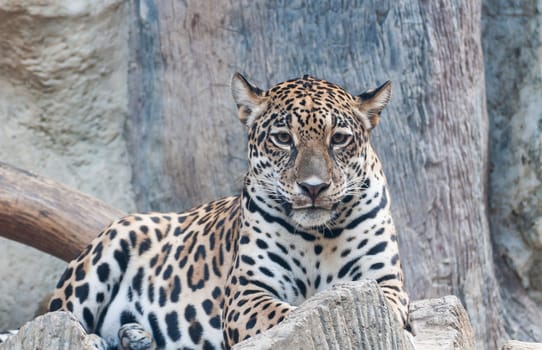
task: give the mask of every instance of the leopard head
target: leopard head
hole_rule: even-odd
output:
[[[339,206],[349,198],[361,194],[367,171],[367,150],[369,146],[369,133],[377,125],[381,111],[389,101],[391,94],[391,83],[387,82],[378,88],[355,97],[337,85],[308,76],[284,82],[264,91],[252,85],[241,74],[235,74],[232,80],[232,89],[240,120],[248,129],[248,146],[249,168],[246,184],[249,195],[266,206],[266,210],[284,215],[297,226],[307,229],[332,225]]]

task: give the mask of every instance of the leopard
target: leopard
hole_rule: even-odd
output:
[[[119,219],[103,230],[67,267],[56,287],[49,304],[49,311],[64,310],[73,313],[88,332],[97,335],[103,349],[227,349],[280,323],[306,300],[338,283],[371,279],[376,281],[401,328],[409,329],[408,307],[409,301],[400,260],[397,231],[391,214],[389,190],[382,165],[370,141],[370,136],[391,96],[391,81],[356,96],[336,84],[307,75],[276,84],[267,90],[258,88],[237,72],[230,83],[239,119],[246,129],[248,166],[239,194],[213,201],[182,212],[150,212],[129,215]]]

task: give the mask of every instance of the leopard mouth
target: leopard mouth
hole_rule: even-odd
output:
[[[316,207],[312,207],[294,208],[291,212],[296,213],[304,215],[308,217],[312,217],[316,218],[321,216],[324,215],[326,216],[331,214],[331,209],[326,208]]]
[[[316,201],[315,203],[305,201],[303,202],[291,203],[289,206],[288,215],[293,222],[300,227],[307,229],[315,229],[319,227],[330,225],[337,216],[337,207],[339,203],[331,203],[328,201]]]
[[[292,210],[328,210],[328,211],[333,209],[333,206],[329,205],[324,205],[313,203],[305,203],[307,204],[293,205],[292,206]]]
[[[308,201],[295,201],[291,202],[283,198],[280,202],[281,206],[286,210],[286,213],[290,215],[294,211],[308,211],[306,212],[313,211],[334,211],[339,203],[334,203],[319,201],[314,202]]]
[[[329,222],[336,218],[336,208],[341,203],[335,203],[329,200],[329,198],[318,198],[314,201],[307,197],[287,198],[281,195],[279,203],[284,209],[288,217],[299,226],[307,229],[329,224]]]
[[[336,213],[332,210],[327,208],[322,208],[314,206],[309,207],[292,209],[290,214],[290,218],[298,225],[307,229],[311,228],[315,228],[327,224],[334,219]]]
[[[292,210],[308,209],[312,209],[333,210],[337,204],[325,198],[317,198],[316,200],[312,200],[304,197],[302,198],[295,198],[292,202]]]

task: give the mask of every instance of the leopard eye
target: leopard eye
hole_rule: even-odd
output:
[[[287,132],[278,132],[271,135],[273,139],[273,141],[279,146],[283,146],[281,147],[287,146],[289,147],[292,143],[292,136]]]
[[[344,145],[350,140],[351,136],[351,135],[344,133],[338,132],[334,134],[333,134],[331,138],[331,145],[335,146],[339,146]]]

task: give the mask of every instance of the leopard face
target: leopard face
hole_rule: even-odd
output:
[[[323,226],[332,226],[339,213],[338,209],[344,200],[360,193],[365,185],[368,164],[367,151],[370,130],[376,125],[380,112],[390,99],[391,84],[387,83],[375,90],[359,96],[353,96],[337,85],[307,76],[279,84],[265,92],[253,87],[239,75],[233,79],[233,92],[238,104],[240,118],[247,125],[249,142],[248,150],[250,166],[247,180],[249,184],[270,210],[283,213],[297,225],[305,229]]]

